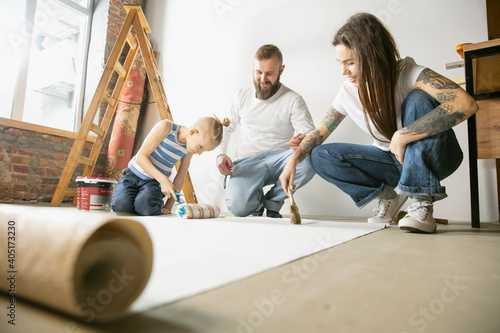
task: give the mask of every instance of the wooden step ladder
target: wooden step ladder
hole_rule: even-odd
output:
[[[151,31],[140,6],[125,6],[127,15],[108,60],[103,73],[90,104],[67,160],[51,202],[51,206],[60,206],[64,196],[75,197],[74,204],[76,204],[77,191],[67,189],[77,164],[85,165],[82,176],[91,176],[115,112],[125,83],[137,53],[141,51],[153,96],[155,102],[162,120],[166,119],[173,120],[165,95],[162,82],[159,74],[151,45],[147,36]],[[187,203],[197,203],[197,200],[189,173],[188,173],[182,190]],[[105,112],[98,126],[94,122],[101,103],[107,104]],[[114,71],[118,74],[118,79],[111,95],[106,91]],[[85,141],[94,142],[88,157],[81,156]],[[127,42],[129,51],[122,65],[119,58]],[[91,131],[96,134],[95,139],[88,137]],[[134,28],[135,36],[131,32],[132,27]],[[179,162],[175,167],[179,168]]]

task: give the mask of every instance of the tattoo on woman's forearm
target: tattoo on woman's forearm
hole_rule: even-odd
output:
[[[301,145],[301,148],[298,153],[298,158],[299,162],[303,161],[307,156],[309,156],[313,148],[317,146],[322,144],[324,140],[322,134],[321,136],[319,132],[316,128],[316,130],[314,130],[311,137],[307,138],[305,138]]]
[[[466,119],[467,115],[460,111],[453,111],[453,107],[448,104],[442,104],[424,116],[418,119],[401,130],[401,134],[406,135],[415,135],[426,134],[428,137],[445,131],[451,128]]]
[[[442,93],[438,93],[435,98],[439,101],[437,102],[443,103],[455,101],[457,98],[457,92],[454,90],[450,90],[452,91],[447,91]]]
[[[322,120],[321,124],[325,125],[330,132],[333,132],[335,129],[345,117],[346,116],[337,111],[333,108],[331,108],[328,113],[326,117]]]

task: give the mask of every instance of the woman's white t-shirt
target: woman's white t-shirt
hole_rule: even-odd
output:
[[[349,81],[345,81],[342,85],[332,104],[333,108],[344,115],[348,116],[365,132],[371,135],[368,127],[365,121],[364,109],[359,98],[358,89]],[[421,66],[416,64],[414,60],[410,57],[406,57],[399,62],[399,76],[396,83],[395,94],[395,107],[398,129],[402,128],[401,113],[401,106],[404,100],[415,88],[415,84],[419,75],[426,67]],[[369,125],[375,137],[373,145],[383,150],[390,151],[388,141],[376,128],[372,121],[368,116]]]

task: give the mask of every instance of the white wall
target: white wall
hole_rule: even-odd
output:
[[[355,12],[365,11],[376,14],[389,28],[393,34],[402,56],[410,55],[419,63],[451,78],[464,75],[463,69],[445,70],[445,63],[461,60],[455,50],[455,45],[466,42],[479,42],[487,39],[485,0],[372,0],[350,1],[314,0],[168,0],[164,1],[147,1],[146,16],[152,30],[151,39],[155,50],[159,51],[159,68],[174,120],[188,126],[198,117],[215,114],[221,116],[226,113],[233,95],[239,88],[252,84],[253,55],[258,47],[266,43],[276,44],[283,51],[285,68],[281,81],[302,95],[307,103],[315,123],[319,123],[332,101],[343,79],[334,54],[334,48],[330,43],[336,30]],[[295,195],[302,215],[337,216],[370,216],[374,203],[359,211],[350,198],[335,187],[317,176]],[[466,124],[462,124],[455,128],[466,156],[460,170],[443,182],[450,197],[436,205],[435,216],[456,220],[470,220],[469,187]],[[225,211],[223,179],[214,166],[216,154],[212,152],[193,157],[190,172],[199,202],[219,204]],[[493,185],[496,180],[494,165],[491,161],[480,161],[481,193],[481,221],[498,220],[496,189]],[[347,141],[370,144],[371,140],[347,119],[327,141]],[[146,133],[159,118],[154,107],[150,107],[145,124]],[[281,211],[287,213],[287,205]]]

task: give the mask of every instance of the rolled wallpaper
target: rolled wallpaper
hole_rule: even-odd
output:
[[[124,315],[134,300],[141,294],[147,283],[151,274],[153,258],[152,242],[144,226],[136,221],[106,213],[82,212],[70,207],[66,208],[40,207],[4,204],[0,206],[0,256],[1,270],[0,289],[7,293],[10,300],[10,317],[15,319],[17,299],[25,299],[81,319],[87,323],[112,320]]]

